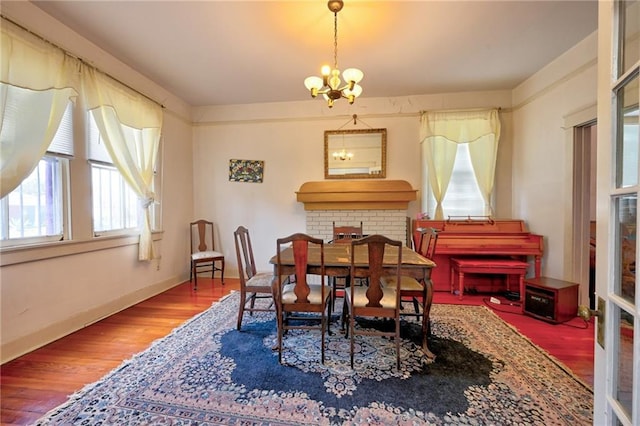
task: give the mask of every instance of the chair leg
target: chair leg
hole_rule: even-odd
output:
[[[419,314],[419,305],[418,301],[416,297],[413,297],[412,299],[414,307],[415,313],[418,314]]]
[[[250,310],[250,315],[253,316],[253,314],[255,303],[257,297],[257,293],[252,293],[249,297],[250,301],[250,305],[249,312]]]
[[[349,327],[350,333],[350,363],[352,370],[354,367],[354,359],[355,339],[355,335],[354,331],[355,325],[355,321],[353,315],[350,315],[349,323],[350,323]]]
[[[245,307],[246,299],[246,292],[241,290],[240,296],[239,313],[238,312],[237,329],[238,331],[241,330],[241,325],[243,317]]]
[[[396,318],[395,340],[396,346],[396,366],[397,370],[400,370],[400,322],[399,318]]]
[[[195,290],[197,290],[197,263],[193,263],[191,273],[193,276],[194,287],[192,288]]]
[[[331,337],[330,323],[331,325],[331,315],[332,303],[330,299],[329,304],[329,305],[327,308],[328,314],[327,312],[326,323],[327,332]]]
[[[224,257],[221,261],[221,282],[223,286],[224,284],[224,278],[225,262]]]
[[[278,358],[280,364],[282,364],[283,339],[283,320],[281,316],[278,316],[277,324],[278,332],[278,349],[279,353]]]
[[[324,364],[325,362],[325,337],[326,319],[324,315],[324,310],[323,313],[321,320],[321,363]]]
[[[343,308],[341,318],[341,331],[346,333],[344,338],[348,337],[348,331],[345,327],[345,323],[347,319],[348,308],[347,303],[345,297],[343,304]]]

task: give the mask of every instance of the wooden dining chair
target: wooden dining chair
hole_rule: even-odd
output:
[[[363,225],[361,221],[359,226],[342,225],[336,226],[335,220],[333,223],[333,237],[331,241],[333,243],[345,243],[349,244],[352,239],[363,238]]]
[[[290,329],[320,330],[321,335],[321,363],[325,362],[325,335],[328,330],[328,320],[331,297],[331,287],[325,284],[324,245],[323,240],[301,233],[296,233],[284,238],[277,239],[276,276],[273,282],[273,292],[276,303],[278,338],[279,362],[282,363],[283,341],[283,335]],[[309,248],[314,246],[318,248],[320,258],[318,275],[319,284],[308,283],[309,263]],[[283,264],[282,254],[284,249],[290,245],[293,252],[293,265],[287,265]],[[292,283],[290,275],[295,275]]]
[[[215,251],[215,243],[214,224],[210,221],[201,219],[190,223],[190,246],[191,250],[190,259],[190,282],[194,281],[194,289],[197,289],[197,276],[199,272],[207,272],[211,271],[211,277],[214,278],[215,271],[220,271],[222,284],[224,285],[224,275],[225,261],[224,256],[221,252]]]
[[[425,301],[428,296],[427,288],[427,284],[430,284],[409,276],[400,275],[400,289],[401,303],[406,300],[410,300],[413,304],[414,312],[405,312],[403,308],[400,315],[406,317],[415,317],[418,319],[422,318],[423,313],[419,306],[424,306]],[[434,228],[418,228],[419,233],[418,244],[416,251],[422,256],[432,260],[434,256],[438,237],[438,231]],[[382,280],[383,286],[388,286],[395,288],[397,284],[395,276],[385,276]],[[429,330],[422,331],[429,333]],[[428,323],[425,327],[429,328]]]
[[[350,244],[351,240],[361,238],[363,237],[363,225],[361,221],[359,226],[351,225],[336,225],[335,220],[333,223],[333,236],[330,243],[337,244]],[[335,302],[339,294],[343,292],[345,288],[349,285],[349,275],[343,276],[332,276],[330,279],[332,287],[332,300]]]
[[[237,323],[237,330],[241,330],[242,321],[245,311],[251,315],[255,312],[263,311],[275,312],[275,307],[272,292],[272,280],[275,278],[273,272],[257,272],[252,247],[249,231],[245,226],[239,226],[234,232],[234,237],[240,285],[240,296],[239,309]],[[256,307],[255,303],[257,299],[272,299],[268,307]]]
[[[367,278],[369,286],[362,286],[350,285],[345,292],[342,324],[349,323],[347,333],[350,337],[350,360],[353,369],[354,363],[355,335],[372,335],[392,337],[396,345],[396,367],[400,369],[400,291],[399,287],[402,258],[402,249],[403,243],[381,235],[374,234],[351,242],[351,278],[360,277]],[[394,321],[395,326],[392,332],[381,330],[356,328],[356,317],[374,317],[380,319],[389,319]],[[389,270],[393,269],[397,287],[383,286],[381,280]],[[392,266],[383,264],[386,250],[397,253],[396,261]],[[364,254],[362,247],[366,249],[368,263],[363,266]]]

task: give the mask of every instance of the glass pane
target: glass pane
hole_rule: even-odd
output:
[[[634,194],[616,198],[616,218],[617,224],[616,247],[618,251],[620,262],[617,266],[616,279],[616,293],[631,303],[635,303],[636,267],[636,249],[637,231],[636,227],[637,207],[637,198]]]
[[[93,223],[94,232],[110,231],[137,228],[139,216],[139,206],[138,199],[134,191],[127,185],[119,172],[114,167],[92,164]]]
[[[616,398],[625,411],[627,416],[631,418],[632,408],[633,376],[633,344],[634,340],[633,335],[634,328],[633,321],[633,316],[616,306],[616,316],[619,320],[619,333],[616,337],[618,340],[617,344],[618,348],[618,357],[615,392]]]
[[[618,188],[623,187],[629,187],[638,184],[638,165],[640,161],[639,150],[639,124],[640,120],[638,106],[638,93],[639,89],[638,80],[638,75],[622,87],[619,93],[619,97],[617,117],[619,117],[618,126],[616,158],[616,185]]]
[[[624,74],[628,70],[640,59],[640,40],[638,36],[640,29],[640,1],[636,0],[628,0],[621,3],[621,19],[623,24],[622,33],[623,42],[621,47],[622,51],[622,65],[620,75]]]
[[[477,183],[470,157],[468,144],[458,144],[458,147],[450,181],[442,204],[444,212],[445,218],[449,216],[482,216],[487,214],[485,210],[485,203]],[[436,202],[430,191],[431,202],[429,208],[429,213],[431,217],[435,217]]]
[[[16,189],[6,196],[2,206],[8,210],[0,216],[3,222],[8,221],[0,225],[3,230],[2,239],[18,239],[36,237],[57,236],[62,234],[62,205],[61,172],[60,159],[53,157],[44,157],[30,175]]]

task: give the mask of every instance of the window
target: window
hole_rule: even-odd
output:
[[[111,163],[111,159],[105,147],[94,119],[91,113],[86,114],[89,125],[89,156],[91,167],[91,176],[93,227],[94,236],[104,235],[106,232],[119,233],[137,229],[141,212],[137,195],[126,183],[121,174]]]
[[[42,241],[59,240],[63,238],[63,204],[62,175],[64,159],[53,156],[45,156],[31,174],[21,185],[1,200],[0,233],[2,240],[24,240],[25,243]]]
[[[464,143],[458,145],[455,161],[451,177],[445,197],[443,201],[443,208],[446,219],[449,216],[481,216],[490,214],[485,211],[485,203],[477,183],[469,154],[469,144]],[[429,187],[429,202],[427,211],[430,217],[435,217],[436,201]]]
[[[487,216],[492,214],[493,207],[489,204],[493,193],[498,142],[500,138],[499,109],[479,109],[475,110],[441,111],[425,111],[421,116],[420,139],[424,171],[423,178],[423,193],[430,194],[423,198],[423,209],[430,217],[439,220],[454,216]]]
[[[89,242],[96,236],[114,233],[138,236],[139,261],[152,260],[156,257],[151,231],[160,223],[159,209],[151,203],[158,203],[154,190],[161,184],[156,168],[163,118],[161,106],[115,79],[68,54],[64,51],[2,18],[2,43],[14,46],[6,55],[13,71],[1,82],[2,124],[0,128],[0,144],[8,160],[1,169],[3,182],[7,182],[0,201],[0,246],[6,252],[27,254],[21,257],[29,261],[31,254],[26,251],[10,251],[11,247],[52,239],[59,239]],[[108,155],[95,158],[90,138],[96,127],[87,111],[98,114],[101,132],[110,132],[110,147],[117,156],[115,163]],[[58,248],[55,244],[52,249],[32,253],[34,257],[47,256]],[[74,252],[84,251],[84,244],[75,244],[68,249]],[[145,197],[143,205],[132,192]],[[104,148],[97,136],[97,148]],[[122,239],[124,245],[133,238]]]
[[[73,105],[69,102],[66,108],[60,125],[45,155],[33,171],[16,189],[0,200],[0,238],[3,246],[8,246],[60,240],[70,238],[63,224],[68,222],[64,207],[68,196],[64,183],[68,175],[68,158],[73,157]]]
[[[115,167],[101,164],[92,164],[92,188],[93,210],[93,225],[94,235],[98,236],[105,231],[137,229],[139,214],[139,203],[136,195],[125,182],[120,173]]]
[[[28,244],[66,240],[71,238],[69,211],[64,207],[69,204],[69,190],[74,190],[75,196],[92,200],[92,236],[137,233],[141,216],[141,209],[138,198],[132,189],[127,185],[120,172],[111,164],[111,160],[101,140],[98,129],[91,114],[83,112],[75,116],[89,124],[88,137],[74,137],[74,109],[81,110],[70,102],[54,138],[45,155],[28,178],[23,181],[19,187],[0,200],[0,240],[3,247],[19,246]],[[88,143],[88,163],[82,162],[91,169],[87,171],[78,170],[76,176],[86,173],[91,175],[90,193],[85,190],[79,185],[67,185],[66,181],[74,181],[70,174],[70,162],[73,161],[74,144],[76,140],[80,143]],[[151,216],[157,224],[158,215],[153,206]]]

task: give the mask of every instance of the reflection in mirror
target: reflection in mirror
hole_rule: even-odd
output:
[[[325,144],[324,155],[325,179],[386,178],[386,129],[365,129],[363,130],[341,130],[325,131]]]

